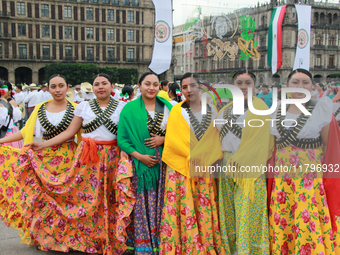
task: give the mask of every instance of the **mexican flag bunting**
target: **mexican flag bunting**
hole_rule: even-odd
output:
[[[272,70],[272,74],[275,74],[281,66],[282,64],[282,25],[283,19],[285,14],[286,6],[282,6],[278,7],[274,7],[269,27],[268,38],[268,64],[271,68]]]

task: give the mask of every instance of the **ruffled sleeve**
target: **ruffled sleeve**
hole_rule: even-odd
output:
[[[6,126],[8,121],[7,118],[8,120],[8,112],[7,108],[3,107],[0,107],[0,125],[2,126]]]
[[[13,111],[13,120],[14,122],[18,122],[21,118],[22,113],[20,109],[18,108],[20,107],[13,107],[12,105]]]
[[[74,114],[75,116],[83,118],[84,112],[84,110],[88,103],[88,101],[84,101],[77,105],[74,111]]]
[[[317,126],[319,130],[320,130],[331,122],[333,114],[332,111],[333,103],[331,99],[327,97],[324,97],[319,100],[318,101],[312,114],[311,118],[311,122],[310,124],[314,126]]]

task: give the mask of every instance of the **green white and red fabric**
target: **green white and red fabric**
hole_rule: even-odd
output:
[[[283,19],[285,14],[286,6],[281,6],[273,8],[273,14],[272,12],[271,21],[269,26],[268,39],[268,64],[271,68],[272,70],[272,74],[275,74],[281,66],[282,64],[282,25]]]

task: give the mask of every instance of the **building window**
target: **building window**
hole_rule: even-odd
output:
[[[87,47],[87,61],[94,61],[94,47]]]
[[[335,37],[330,37],[329,42],[330,47],[331,46],[335,46]]]
[[[22,59],[27,59],[27,45],[25,44],[20,44],[18,45],[19,47],[19,58]]]
[[[131,60],[135,59],[134,58],[134,49],[132,48],[128,48],[128,52],[127,57],[128,61]]]
[[[65,59],[67,60],[72,58],[72,46],[65,46]]]
[[[114,21],[114,10],[110,9],[107,11],[107,20],[110,21]]]
[[[119,4],[119,0],[112,0],[112,4],[114,5],[118,5]]]
[[[132,0],[132,6],[139,6],[139,1],[137,0]]]
[[[20,15],[25,15],[25,3],[23,2],[18,2],[17,5],[17,14]]]
[[[43,45],[42,48],[43,60],[50,60],[50,46],[48,45]]]
[[[113,40],[114,38],[114,29],[107,29],[107,36],[109,40]]]
[[[88,2],[90,1],[88,0],[81,0],[81,2],[89,3]]]
[[[322,39],[319,35],[317,38],[316,36],[316,43],[317,45],[321,45],[322,43]]]
[[[128,41],[134,41],[134,30],[128,30]]]
[[[49,5],[47,4],[42,4],[41,7],[41,16],[43,16],[48,17],[49,15]]]
[[[2,59],[2,44],[0,42],[0,59]]]
[[[98,3],[98,0],[90,0],[90,3]]]
[[[129,22],[134,22],[134,11],[128,11],[128,19],[127,17],[128,21]]]
[[[110,2],[110,0],[102,0],[102,4],[109,4]]]
[[[266,45],[266,37],[264,36],[263,35],[260,39],[260,45],[261,47],[265,47]]]
[[[321,54],[317,54],[316,57],[315,62],[315,66],[321,66]]]
[[[122,0],[123,4],[124,5],[129,6],[130,4],[129,0]]]
[[[93,8],[86,8],[86,19],[93,20]]]
[[[50,26],[48,25],[42,25],[42,37],[49,37],[50,35]]]
[[[108,61],[114,61],[114,47],[108,47]]]
[[[329,58],[329,65],[330,67],[334,67],[334,55],[330,55]]]
[[[65,6],[64,9],[64,17],[67,18],[72,18],[72,7],[70,6]]]
[[[26,36],[26,24],[24,23],[18,23],[18,36]]]
[[[87,39],[93,39],[94,37],[94,28],[86,28],[86,31]]]
[[[70,26],[65,26],[65,38],[72,38],[72,27]]]

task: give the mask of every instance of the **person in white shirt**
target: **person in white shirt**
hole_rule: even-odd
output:
[[[93,92],[86,92],[84,99],[85,101],[89,101],[95,98],[96,98]]]
[[[74,102],[78,104],[84,101],[85,97],[86,92],[85,94],[85,92],[81,90],[81,86],[79,85],[75,85],[74,87],[75,95],[73,101]]]
[[[15,94],[14,98],[16,102],[18,105],[25,99],[25,95],[23,91],[22,93],[22,87],[21,85],[17,85],[15,89],[16,94]]]
[[[29,88],[30,92],[25,98],[24,101],[24,103],[28,103],[28,111],[25,118],[25,121],[27,121],[30,115],[33,111],[36,105],[42,102],[41,99],[41,95],[38,91],[39,87],[35,86],[37,85],[33,83],[31,84],[30,84],[28,88]]]
[[[48,100],[53,98],[49,92],[46,84],[43,84],[41,90],[39,92],[41,95],[41,99],[42,101],[40,102],[44,102]]]

